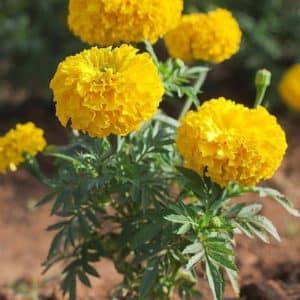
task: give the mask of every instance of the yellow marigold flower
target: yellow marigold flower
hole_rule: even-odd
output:
[[[300,110],[300,64],[295,64],[286,71],[281,80],[278,87],[280,96],[281,96],[284,101],[292,108],[296,110]]]
[[[184,163],[186,167],[191,169],[202,175],[207,167],[207,175],[215,182],[225,187],[229,182],[237,182],[246,186],[253,186],[261,180],[270,178],[278,168],[283,158],[287,145],[284,131],[278,124],[275,117],[269,114],[267,110],[261,106],[255,109],[251,109],[224,98],[218,98],[204,103],[196,112],[190,111],[181,121],[181,125],[178,130],[177,141],[177,147],[184,159]]]
[[[69,5],[69,13],[68,20],[69,26],[75,35],[80,37],[84,41],[93,45],[108,46],[116,43],[123,42],[127,43],[134,42],[140,42],[144,40],[154,43],[157,39],[176,26],[180,18],[183,7],[183,0],[90,0],[70,0]]]
[[[0,137],[0,172],[4,172],[9,169],[13,171],[16,170],[17,166],[23,162],[25,153],[35,156],[39,152],[43,150],[46,145],[46,142],[43,136],[44,133],[42,129],[37,128],[33,123],[29,122],[24,124],[17,124],[15,129],[12,129],[5,134],[4,136]]]
[[[206,14],[202,13],[192,14],[183,16],[179,25],[165,36],[165,42],[169,52],[172,57],[179,58],[185,61],[202,60],[216,63],[220,63],[229,58],[239,51],[242,34],[238,23],[229,11],[222,9],[217,9]]]
[[[162,83],[157,69],[148,53],[137,54],[138,50],[128,45],[113,49],[111,47],[100,49],[95,47],[73,56],[67,57],[59,66],[50,84],[53,91],[56,104],[56,114],[64,127],[70,119],[72,128],[85,132],[94,137],[105,137],[111,134],[124,135],[139,129],[141,123],[149,120],[156,112],[164,91]]]

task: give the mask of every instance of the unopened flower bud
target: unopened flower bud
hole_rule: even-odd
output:
[[[270,85],[271,81],[271,72],[266,69],[262,69],[258,71],[257,71],[255,79],[255,85],[258,86],[263,86],[268,87]]]

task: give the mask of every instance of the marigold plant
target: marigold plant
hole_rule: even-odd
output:
[[[154,43],[167,32],[175,27],[180,18],[183,7],[183,0],[125,0],[92,0],[88,1],[82,0],[70,0],[69,5],[69,11],[68,22],[71,30],[84,41],[92,45],[96,44],[102,46],[106,46],[121,42],[140,42],[145,40]]]
[[[274,117],[262,106],[265,93],[271,79],[268,70],[259,71],[255,81],[257,92],[252,109],[221,97],[201,104],[199,94],[209,69],[200,65],[186,65],[182,60],[170,58],[161,63],[149,42],[145,41],[140,50],[126,44],[113,48],[92,48],[67,58],[60,63],[50,85],[54,95],[57,116],[63,126],[71,127],[68,145],[47,147],[42,153],[54,159],[55,173],[48,177],[42,172],[34,155],[45,147],[41,132],[30,125],[26,135],[6,134],[18,136],[17,143],[5,143],[13,138],[0,138],[0,169],[6,169],[9,164],[19,162],[5,158],[15,153],[15,145],[19,145],[18,156],[28,170],[49,188],[49,194],[39,201],[37,206],[52,203],[51,214],[57,217],[56,222],[47,228],[55,233],[44,266],[46,271],[57,263],[64,263],[61,287],[70,300],[75,300],[78,282],[91,287],[90,277],[100,277],[95,264],[103,258],[111,260],[123,279],[110,293],[110,299],[170,300],[176,297],[187,300],[202,297],[196,286],[199,275],[195,268],[201,266],[210,286],[214,300],[222,300],[227,277],[238,295],[238,267],[235,262],[235,235],[243,233],[249,237],[257,237],[267,243],[271,236],[279,241],[280,237],[272,222],[261,214],[263,205],[244,202],[240,197],[246,193],[254,193],[261,197],[269,197],[283,206],[291,214],[299,218],[300,214],[286,197],[275,189],[253,186],[264,179],[270,178],[281,163],[287,146],[284,132]],[[175,24],[181,9],[182,1],[116,1],[79,1],[71,0],[69,22],[88,35],[84,39],[100,38],[99,43],[113,43],[117,40],[134,41],[146,38],[153,42]],[[197,27],[197,37],[205,36],[205,40],[194,39],[192,58],[221,62],[238,50],[240,32],[237,24],[228,11],[219,10],[200,17],[209,20]],[[181,110],[177,118],[167,115],[158,105],[164,99],[177,103]],[[189,58],[190,40],[182,35],[181,44],[185,58]],[[199,55],[206,51],[207,56]]]
[[[25,124],[17,124],[15,129],[10,129],[5,135],[0,137],[0,172],[5,172],[9,169],[14,171],[24,160],[24,154],[28,154],[34,156],[45,148],[46,144],[44,137],[44,133],[42,129],[36,127],[32,122],[29,122]]]
[[[230,58],[230,57],[239,51],[242,34],[238,23],[229,11],[224,9],[217,9],[206,14],[202,13],[192,14],[183,16],[179,25],[165,36],[165,42],[171,56],[173,57],[182,59],[186,61],[199,60],[215,63],[220,63]]]
[[[283,76],[279,84],[278,90],[281,97],[287,105],[293,109],[298,110],[300,110],[300,64],[295,64],[288,69]]]
[[[76,55],[66,58],[59,66],[50,85],[54,93],[57,115],[61,123],[65,126],[70,119],[73,128],[86,132],[91,136],[105,137],[112,134],[125,135],[138,129],[142,122],[148,121],[156,112],[164,90],[158,71],[150,56],[146,53],[138,54],[138,50],[128,45],[123,45],[118,48],[92,48]]]

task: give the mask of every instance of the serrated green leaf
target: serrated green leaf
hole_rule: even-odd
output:
[[[191,224],[190,223],[186,223],[182,225],[177,232],[178,235],[183,235],[187,233],[191,228]]]
[[[198,242],[196,242],[194,243],[189,245],[183,250],[182,254],[192,254],[197,253],[202,251],[203,249],[202,245]]]
[[[214,300],[223,300],[223,297],[224,283],[222,275],[220,272],[219,268],[218,268],[208,259],[206,259],[206,272],[210,288],[213,294],[213,296]]]
[[[227,247],[226,248],[226,244],[218,242],[207,242],[206,245],[209,249],[211,251],[213,251],[219,253],[233,256],[234,254],[233,250]]]
[[[62,273],[67,273],[71,272],[72,273],[76,273],[78,267],[80,267],[81,263],[81,261],[77,259],[71,262],[63,269]]]
[[[186,184],[191,190],[192,191],[201,198],[205,198],[207,196],[205,192],[207,190],[207,186],[205,184],[203,177],[202,177],[195,172],[189,169],[182,167],[177,167],[178,170],[184,175]]]
[[[48,194],[39,201],[35,206],[38,207],[46,204],[52,200],[57,193],[57,191],[54,191]]]
[[[64,236],[64,230],[61,230],[56,234],[51,243],[51,245],[49,249],[47,258],[48,260],[55,256],[58,251],[59,251],[62,240]]]
[[[254,216],[251,221],[251,222],[264,229],[272,235],[277,241],[281,241],[280,237],[277,231],[277,230],[273,224],[270,220],[263,216]]]
[[[92,266],[86,263],[87,264],[83,264],[83,270],[87,273],[95,277],[99,278],[100,276],[96,269]]]
[[[217,253],[209,251],[208,253],[207,253],[210,258],[212,258],[212,259],[223,267],[236,271],[237,271],[237,268],[233,260],[230,258],[223,255],[221,255]]]
[[[81,282],[85,285],[89,287],[91,287],[91,285],[90,281],[88,277],[83,271],[79,270],[78,273],[78,277]]]
[[[76,300],[76,274],[75,272],[71,272],[67,274],[63,281],[61,286],[64,294],[69,294],[69,300]]]
[[[267,243],[269,243],[269,240],[267,235],[266,232],[261,229],[261,228],[254,224],[250,223],[247,224],[247,225],[250,230],[259,238],[264,242]]]
[[[61,207],[66,205],[70,203],[71,203],[71,199],[72,195],[70,191],[66,190],[64,190],[57,194],[57,195],[56,199],[54,203],[51,211],[51,215],[57,214],[58,212]]]
[[[48,231],[52,231],[60,229],[66,225],[69,224],[69,221],[61,221],[63,222],[59,222],[52,225],[48,226],[46,230]]]
[[[233,222],[233,225],[236,227],[249,238],[253,239],[254,237],[252,232],[247,225],[243,222],[239,220],[237,220]]]
[[[143,299],[146,297],[153,287],[157,279],[158,275],[158,259],[156,259],[154,260],[149,262],[149,264],[146,268],[144,273],[143,276],[139,290],[139,299]]]
[[[236,297],[239,298],[240,294],[240,290],[238,280],[238,274],[237,272],[230,269],[227,269],[226,267],[226,272],[230,281],[231,284]]]
[[[89,224],[86,219],[85,216],[84,216],[80,214],[78,217],[79,224],[80,226],[80,230],[83,236],[88,236],[91,230]]]
[[[230,218],[235,217],[238,215],[238,214],[246,204],[244,203],[238,203],[233,205],[229,207],[228,207],[225,213],[226,216]]]
[[[204,254],[204,250],[201,251],[190,258],[186,266],[186,269],[189,270],[197,263],[203,258]]]
[[[184,224],[189,222],[189,219],[186,217],[182,215],[178,215],[173,214],[166,216],[163,218],[173,223],[177,223]]]
[[[273,199],[281,205],[292,215],[296,217],[300,217],[300,211],[294,208],[293,204],[288,198],[278,191],[274,189],[270,188],[256,187],[252,187],[254,188],[249,188],[249,190],[248,191],[256,193],[258,193],[260,197],[269,197]]]
[[[238,217],[241,218],[250,218],[255,215],[257,214],[262,210],[263,206],[260,204],[251,204],[243,207],[238,214]]]

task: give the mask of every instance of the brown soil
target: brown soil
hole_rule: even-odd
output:
[[[41,263],[45,257],[52,235],[44,230],[55,219],[49,217],[49,207],[34,209],[34,204],[46,191],[39,183],[22,171],[4,176],[0,175],[0,271],[0,300],[21,299],[46,299],[51,300],[62,299],[59,294],[57,285],[61,269],[57,267],[45,275],[41,275],[42,270]],[[237,237],[238,264],[240,269],[240,282],[243,287],[241,292],[245,299],[257,300],[264,299],[288,299],[293,300],[300,299],[300,239],[298,238],[300,230],[300,224],[298,220],[290,216],[278,205],[271,200],[264,198],[264,213],[272,219],[282,237],[282,243],[272,241],[269,246],[257,240],[250,240],[245,237]],[[296,207],[300,208],[300,133],[296,125],[299,120],[284,122],[288,132],[289,150],[283,165],[274,177],[268,184],[279,189],[292,199]],[[104,260],[99,263],[97,267],[102,277],[98,280],[93,280],[93,289],[80,288],[79,294],[81,300],[93,299],[104,300],[114,285],[121,280],[109,261]],[[200,276],[199,285],[206,295],[205,299],[211,299],[206,282]],[[233,297],[232,292],[229,288],[225,296]]]

